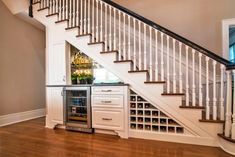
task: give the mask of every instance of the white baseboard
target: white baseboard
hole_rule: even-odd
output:
[[[29,120],[32,119],[33,119],[45,116],[46,115],[46,111],[45,108],[40,109],[34,110],[24,112],[16,113],[0,116],[0,127],[16,123]]]

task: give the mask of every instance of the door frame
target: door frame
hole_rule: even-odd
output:
[[[229,60],[229,30],[230,26],[235,26],[235,18],[231,18],[233,19],[226,19],[222,20],[222,40],[223,50],[222,48],[223,52],[223,57],[228,60]]]

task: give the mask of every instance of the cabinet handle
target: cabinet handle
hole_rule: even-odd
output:
[[[101,92],[112,92],[112,90],[101,90]]]
[[[103,103],[112,103],[112,101],[100,101]]]
[[[113,119],[111,118],[102,118],[102,120],[111,121]]]

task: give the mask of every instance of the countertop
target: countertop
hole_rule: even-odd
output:
[[[46,87],[84,87],[99,86],[129,86],[129,84],[121,83],[98,83],[94,84],[81,84],[67,85],[46,85]]]

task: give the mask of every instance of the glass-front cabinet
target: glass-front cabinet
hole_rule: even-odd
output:
[[[90,132],[91,126],[91,122],[90,95],[90,87],[88,86],[83,86],[85,87],[78,86],[80,87],[65,87],[64,90],[65,115],[65,119],[66,129],[71,130],[83,131]]]

